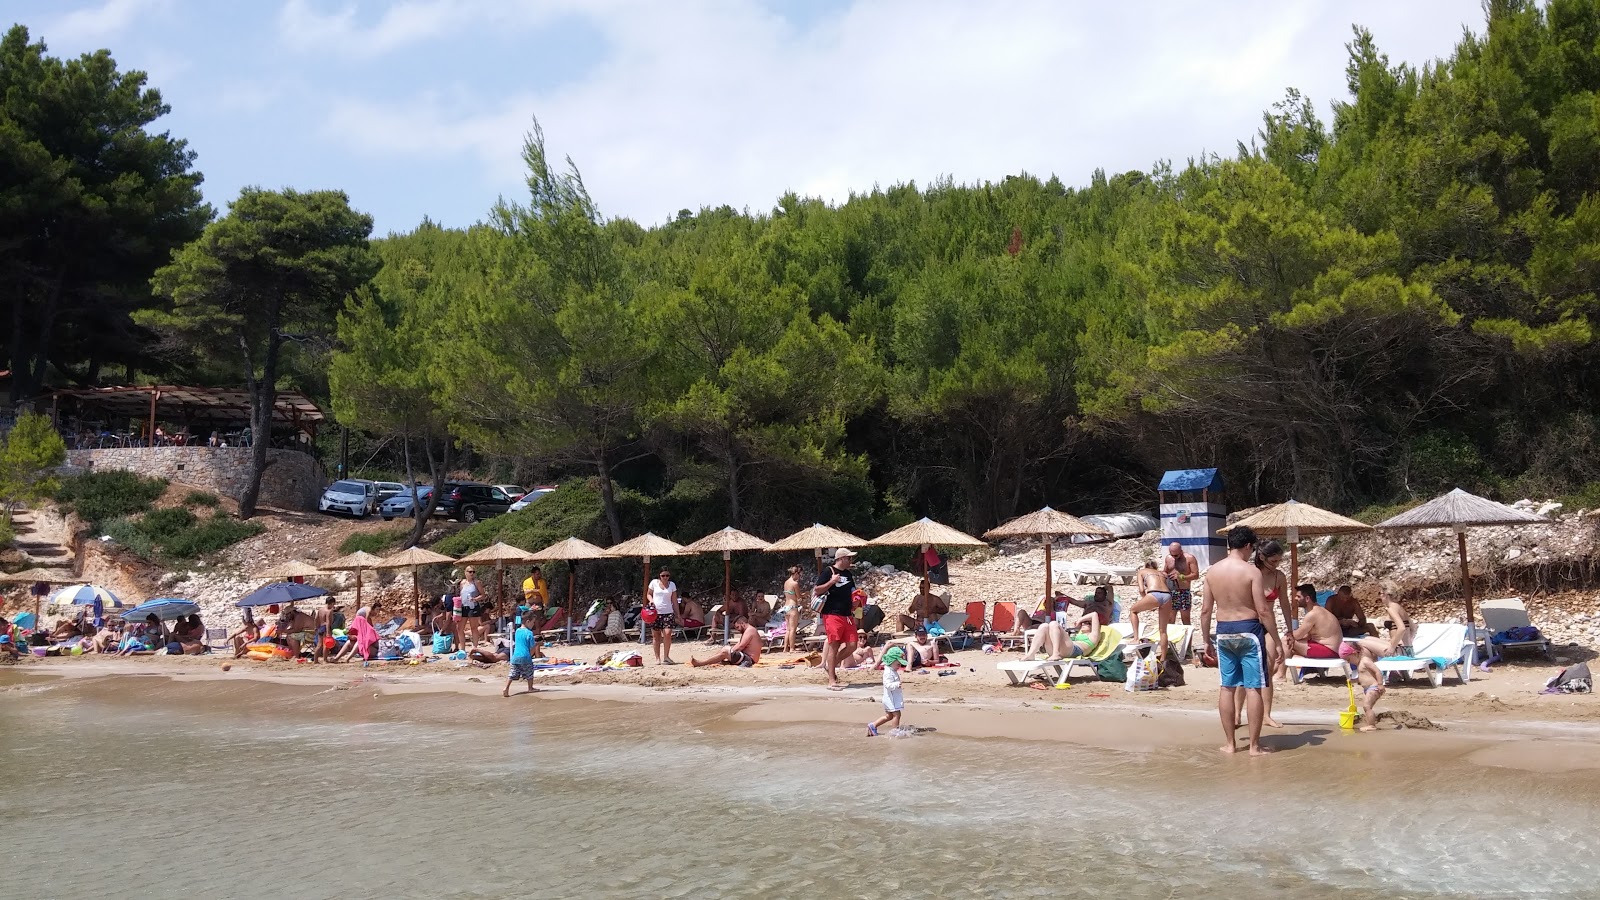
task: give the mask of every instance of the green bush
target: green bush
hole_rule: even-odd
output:
[[[211,508],[215,508],[219,506],[221,500],[216,495],[208,492],[200,491],[191,491],[184,498],[183,502],[185,506],[199,506]]]
[[[197,521],[196,516],[187,509],[180,507],[153,510],[144,514],[137,522],[138,529],[157,543],[163,543],[180,533],[193,527]]]
[[[176,532],[160,541],[162,554],[175,559],[189,560],[217,552],[240,541],[261,534],[265,529],[260,523],[252,521],[240,521],[220,513]]]
[[[164,494],[168,484],[164,479],[143,477],[129,472],[108,470],[101,472],[93,472],[64,479],[56,493],[57,502],[96,529],[116,518],[136,514],[146,509]]]
[[[361,551],[380,555],[399,544],[410,532],[410,527],[402,527],[350,534],[340,545],[339,552],[342,556]]]
[[[611,544],[598,491],[585,480],[572,480],[520,511],[486,519],[438,542],[432,549],[453,556],[465,555],[487,547],[498,541],[529,550],[537,550],[571,535],[604,546]],[[617,491],[619,507],[648,505],[650,501],[619,487]]]
[[[0,515],[0,548],[9,547],[15,538],[15,532],[11,522],[6,518]]]
[[[148,560],[156,556],[156,543],[140,528],[138,522],[128,517],[117,517],[106,522],[102,530],[104,534],[139,557]]]

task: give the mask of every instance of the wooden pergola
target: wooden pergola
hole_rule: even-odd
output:
[[[251,426],[251,402],[249,392],[243,388],[220,388],[168,385],[132,385],[60,389],[49,393],[52,419],[58,424],[63,400],[75,404],[80,412],[88,410],[111,419],[147,419],[146,436],[154,435],[159,418],[201,422],[211,426]],[[327,419],[326,415],[309,397],[298,391],[287,390],[277,392],[271,418],[273,425],[285,425],[315,440],[317,425]]]

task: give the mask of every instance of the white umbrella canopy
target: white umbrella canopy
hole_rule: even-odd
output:
[[[1381,530],[1411,530],[1433,528],[1451,528],[1457,536],[1462,591],[1466,612],[1466,623],[1470,628],[1474,622],[1466,533],[1468,527],[1551,524],[1547,518],[1487,499],[1457,488],[1419,506],[1379,523],[1376,527]]]

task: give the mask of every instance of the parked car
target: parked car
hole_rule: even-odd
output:
[[[556,486],[536,486],[524,494],[510,506],[509,511],[516,512],[526,508],[532,503],[555,491]]]
[[[401,493],[386,500],[381,505],[379,511],[385,522],[394,518],[404,516],[413,517],[417,515],[419,510],[425,508],[433,490],[432,485],[421,485],[411,489],[404,489]]]
[[[390,498],[407,491],[407,485],[397,482],[379,481],[376,482],[378,497],[380,505]]]
[[[333,483],[326,488],[319,501],[319,511],[326,513],[341,513],[363,519],[378,508],[377,486],[374,482],[356,479],[345,479]]]
[[[498,484],[492,485],[505,493],[514,501],[518,500],[527,493],[526,489],[514,484]]]
[[[445,484],[445,491],[439,499],[434,514],[470,523],[507,512],[512,504],[511,498],[496,486],[474,482],[453,482]]]

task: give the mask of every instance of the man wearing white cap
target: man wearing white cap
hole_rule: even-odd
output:
[[[822,663],[828,679],[828,690],[841,691],[846,686],[837,679],[837,665],[841,647],[857,642],[857,630],[853,613],[852,594],[855,585],[850,571],[855,554],[847,548],[839,548],[835,553],[829,579],[816,585],[813,596],[826,597],[819,611],[825,635]]]

